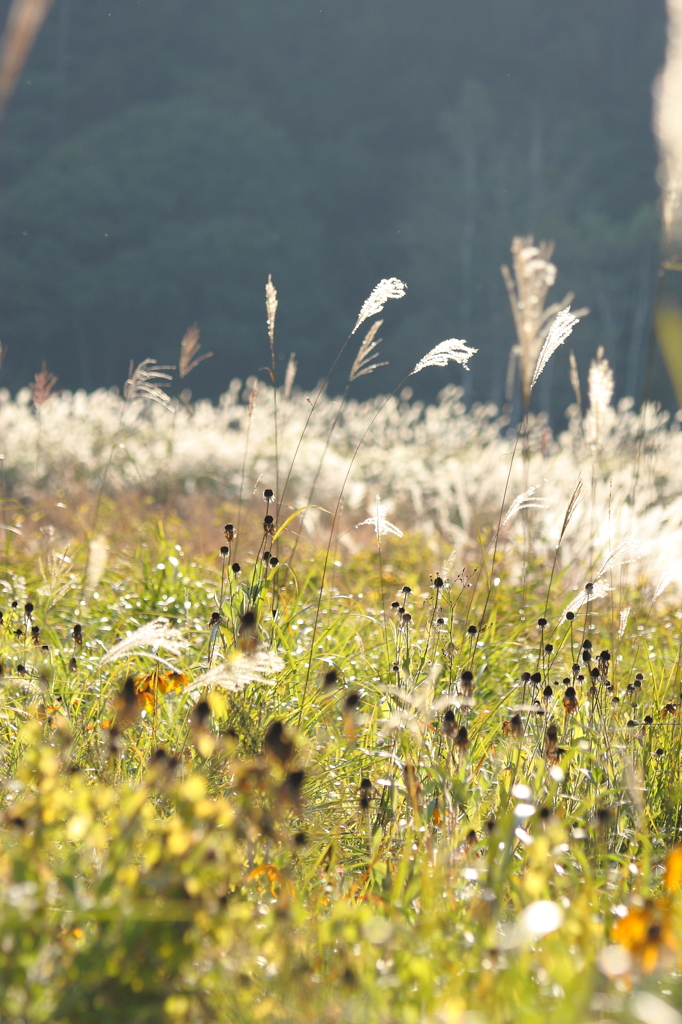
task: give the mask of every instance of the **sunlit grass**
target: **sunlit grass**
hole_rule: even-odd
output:
[[[27,540],[12,534],[3,573],[2,805],[0,970],[3,1021],[156,1021],[349,1020],[462,1022],[648,1020],[642,991],[674,1005],[682,996],[678,981],[678,878],[665,860],[680,838],[680,615],[669,591],[658,597],[633,573],[604,598],[587,603],[568,622],[564,574],[555,576],[545,618],[549,567],[530,555],[520,582],[511,573],[513,552],[501,551],[493,587],[487,563],[451,566],[418,535],[382,538],[381,551],[334,552],[321,590],[324,553],[304,543],[290,565],[295,523],[276,540],[261,531],[267,504],[253,506],[240,537],[228,541],[216,526],[214,555],[186,555],[181,524],[139,514],[110,551],[106,571],[89,594],[85,587],[86,547],[59,551],[48,530]],[[107,661],[116,642],[160,617],[176,629],[174,650],[147,645]],[[257,658],[277,655],[261,680],[242,686]]]

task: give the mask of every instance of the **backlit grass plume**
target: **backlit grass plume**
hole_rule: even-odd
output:
[[[381,362],[371,362],[372,355],[376,350],[381,342],[380,338],[375,337],[383,322],[382,320],[378,320],[371,326],[360,347],[353,363],[349,377],[349,382],[352,382],[361,376],[370,374],[377,368],[389,364],[385,361]]]
[[[181,351],[178,370],[180,378],[184,379],[200,362],[213,356],[212,352],[205,353],[201,355],[198,355],[201,346],[199,342],[200,332],[196,324],[187,329],[187,330],[181,342]]]
[[[595,359],[591,362],[588,374],[588,392],[589,406],[585,420],[586,437],[589,445],[595,453],[600,449],[603,439],[606,416],[615,388],[613,372],[608,361],[604,356],[604,349],[600,346],[597,351]]]
[[[277,291],[273,284],[271,275],[268,275],[268,280],[265,287],[266,303],[266,316],[268,336],[271,348],[274,344],[274,338],[275,322],[278,305]]]
[[[399,299],[405,295],[407,288],[405,283],[396,278],[381,280],[375,287],[362,305],[357,321],[351,333],[353,334],[364,321],[382,311],[386,302],[390,299]]]
[[[539,354],[530,386],[532,390],[552,355],[565,341],[569,337],[584,311],[574,314],[569,306],[559,311],[550,327],[547,335]]]
[[[549,508],[551,503],[546,499],[536,495],[536,492],[540,485],[533,485],[514,499],[501,525],[505,525],[519,512],[531,508]]]
[[[534,375],[550,324],[559,312],[570,306],[573,296],[570,292],[562,301],[545,307],[546,296],[556,280],[557,268],[551,261],[554,245],[546,241],[535,244],[532,236],[516,236],[513,240],[511,249],[513,260],[512,270],[506,265],[501,268],[509,298],[517,335],[515,353],[520,369],[522,395],[524,410],[528,408]]]
[[[116,643],[107,651],[101,661],[103,665],[134,653],[147,652],[147,648],[163,648],[176,655],[182,654],[188,648],[188,642],[181,632],[172,626],[168,619],[158,618],[149,623],[138,628]]]
[[[236,652],[227,660],[196,677],[193,686],[205,689],[216,687],[235,693],[240,693],[251,683],[265,683],[274,684],[275,678],[285,667],[283,659],[272,651],[256,651],[252,653],[242,653]]]
[[[366,525],[371,525],[374,529],[377,536],[380,537],[388,534],[392,534],[398,537],[403,537],[402,531],[387,519],[388,506],[382,503],[377,495],[376,502],[376,508],[375,515],[357,524],[356,528]]]
[[[160,381],[172,381],[172,376],[164,371],[175,369],[174,367],[158,365],[155,359],[147,358],[135,367],[133,363],[130,364],[129,376],[124,385],[124,396],[127,401],[131,401],[141,398],[146,398],[161,405],[168,405],[170,401],[169,397],[161,388],[168,386]]]
[[[435,366],[442,367],[451,362],[455,362],[468,370],[468,362],[471,357],[478,352],[478,349],[468,346],[464,341],[457,339],[448,339],[438,344],[417,362],[410,375],[413,375],[428,367]]]

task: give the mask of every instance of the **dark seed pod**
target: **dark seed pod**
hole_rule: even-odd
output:
[[[442,730],[445,737],[452,737],[455,735],[456,727],[456,719],[454,711],[449,708],[444,712]]]
[[[369,809],[372,797],[372,784],[369,778],[362,778],[359,789],[359,801],[360,809],[365,811]]]
[[[346,714],[356,712],[360,704],[360,694],[356,691],[351,691],[345,698],[343,705],[343,709]]]
[[[193,709],[191,715],[191,723],[193,728],[202,730],[208,728],[211,713],[210,706],[206,700],[200,700]]]
[[[271,722],[266,731],[264,738],[264,749],[265,753],[273,757],[283,765],[290,761],[295,751],[295,746],[291,739],[287,736],[283,722],[276,720]]]
[[[521,738],[523,735],[523,722],[520,714],[517,713],[510,719],[511,733],[514,738]]]
[[[324,674],[322,684],[324,690],[331,690],[337,685],[339,676],[338,675],[338,671],[334,668],[329,668]]]
[[[468,747],[469,742],[468,735],[468,731],[465,726],[461,726],[455,738],[455,746],[461,751],[465,751]]]

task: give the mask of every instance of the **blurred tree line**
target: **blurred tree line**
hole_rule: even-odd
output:
[[[409,285],[408,296],[387,308],[382,350],[391,365],[360,382],[361,394],[395,387],[422,353],[443,338],[460,337],[480,348],[470,373],[451,368],[418,378],[429,398],[448,380],[464,380],[469,398],[502,402],[513,328],[500,271],[514,233],[556,239],[557,296],[570,289],[593,312],[570,339],[582,368],[601,343],[615,367],[619,393],[636,393],[643,381],[657,263],[655,149],[650,130],[651,81],[662,63],[665,33],[664,0],[248,0],[56,0],[0,129],[0,340],[9,348],[2,377],[13,390],[26,382],[45,359],[66,388],[121,384],[131,357],[175,362],[185,327],[197,321],[205,348],[216,353],[189,378],[195,394],[218,396],[231,378],[255,372],[269,360],[262,289],[270,272],[280,294],[276,342],[283,358],[296,351],[301,384],[309,386],[323,376],[373,285],[383,276],[401,276]],[[536,402],[560,413],[571,398],[562,350],[544,376]]]

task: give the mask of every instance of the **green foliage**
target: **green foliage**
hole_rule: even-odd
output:
[[[1,734],[3,783],[0,826],[0,1019],[9,1022],[220,1022],[272,1020],[582,1024],[608,1006],[609,1020],[631,1021],[640,993],[682,1004],[677,977],[679,854],[665,860],[680,834],[680,615],[633,585],[584,606],[569,623],[551,598],[547,624],[540,624],[547,584],[544,563],[528,558],[524,582],[487,589],[474,567],[430,580],[418,535],[382,543],[382,557],[365,552],[330,567],[322,590],[322,556],[301,554],[290,564],[287,530],[273,542],[280,563],[263,559],[267,533],[251,558],[237,547],[214,563],[191,559],[162,532],[139,519],[92,595],[82,596],[82,553],[5,553]],[[176,626],[165,640],[116,643],[160,616]],[[259,681],[247,682],[258,659],[270,658]],[[631,612],[624,630],[619,612],[627,599]],[[229,567],[236,556],[244,561],[239,575]]]

